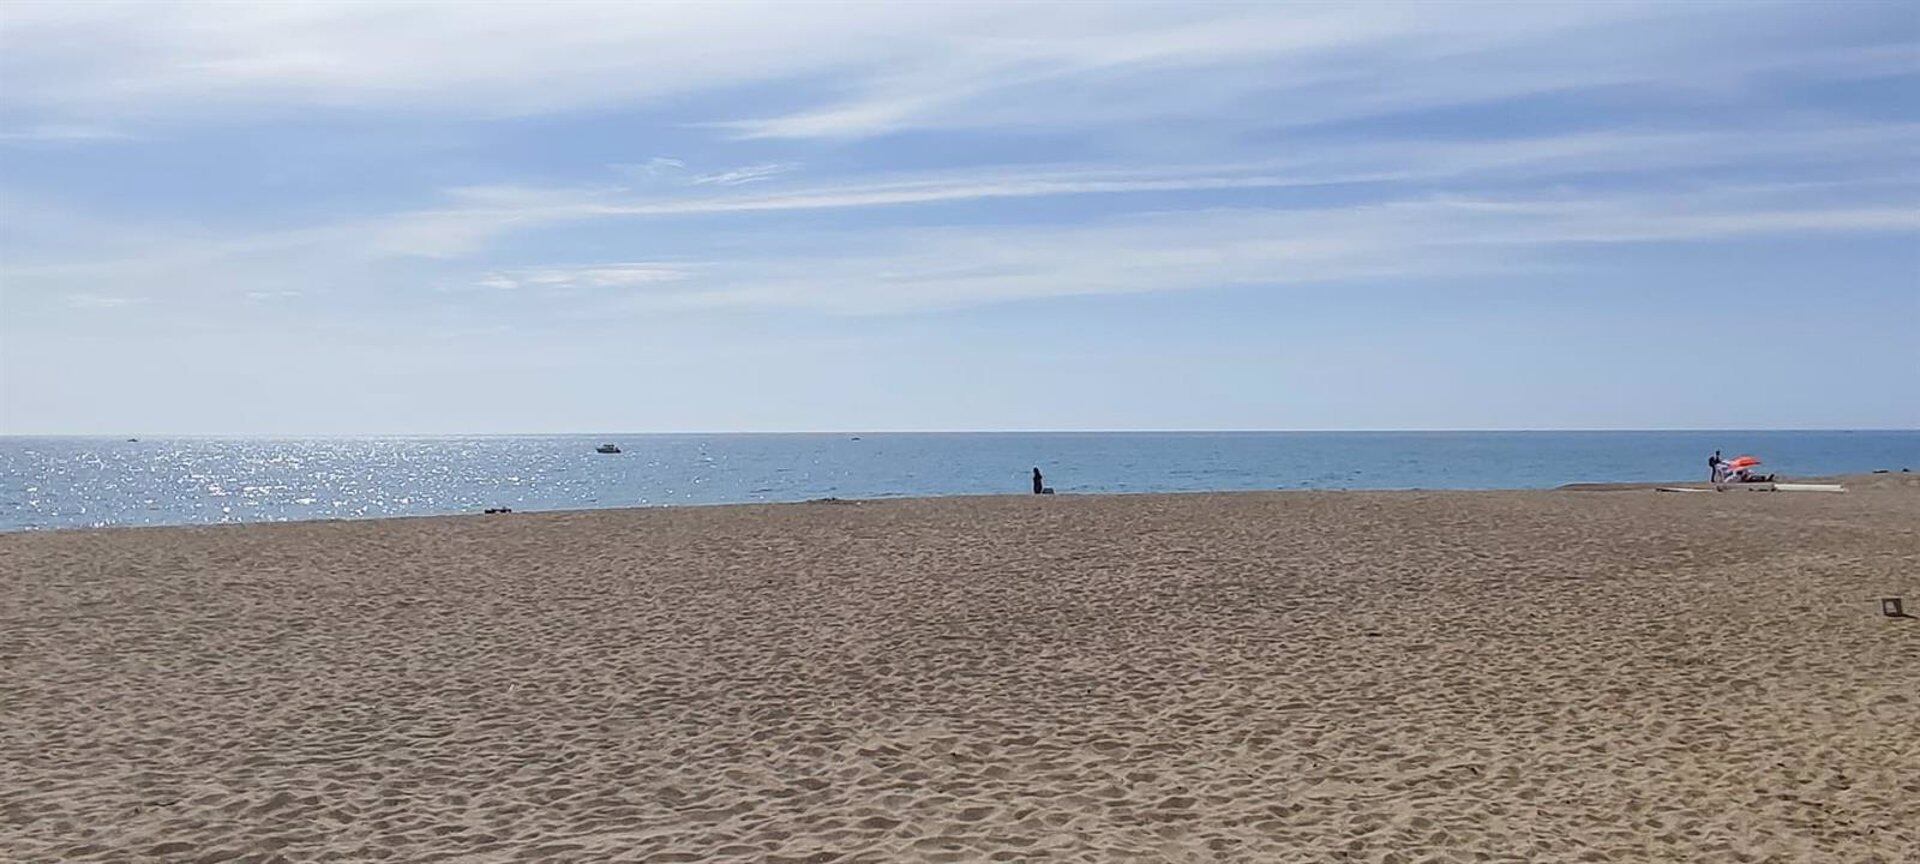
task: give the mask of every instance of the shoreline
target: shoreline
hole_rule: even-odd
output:
[[[1309,495],[1330,494],[1353,495],[1382,495],[1583,493],[1656,491],[1662,488],[1687,488],[1705,491],[1763,491],[1729,487],[1719,490],[1701,481],[1635,482],[1578,482],[1549,487],[1469,489],[1441,488],[1319,488],[1248,490],[1235,489],[1134,492],[1064,492],[1049,496],[1036,496],[1029,493],[924,495],[866,498],[824,498],[789,501],[753,501],[517,510],[503,514],[490,514],[478,511],[303,519],[33,527],[0,529],[0,538],[15,535],[181,529],[198,529],[280,525],[300,525],[448,519],[494,516],[526,516],[672,510],[704,510],[722,508],[785,507],[827,504],[883,504],[891,502],[1021,499],[1049,497],[1067,499],[1131,498],[1135,497]],[[1850,488],[1874,488],[1889,483],[1885,478],[1911,477],[1920,484],[1920,474],[1900,471],[1879,472],[1785,478],[1779,482],[1845,484]]]

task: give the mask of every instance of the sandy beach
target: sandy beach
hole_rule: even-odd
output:
[[[590,861],[1903,862],[1920,851],[1920,620],[1882,617],[1880,596],[1920,607],[1920,477],[1848,477],[1849,494],[1664,494],[1651,491],[1427,492],[961,498],[0,535],[0,859],[12,861]]]

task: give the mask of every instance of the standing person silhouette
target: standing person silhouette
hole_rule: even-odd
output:
[[[1041,472],[1036,466],[1032,471],[1032,492],[1037,495],[1043,493],[1043,477]]]
[[[1710,470],[1710,482],[1715,483],[1719,483],[1723,476],[1723,467],[1724,461],[1719,450],[1717,450],[1707,459]]]

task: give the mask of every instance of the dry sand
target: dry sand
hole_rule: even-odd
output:
[[[1332,493],[955,499],[4,535],[0,554],[0,859],[24,861],[1848,861],[1916,861],[1920,838],[1920,621],[1880,617],[1882,594],[1920,606],[1920,477],[1856,478],[1850,495],[1594,493]]]

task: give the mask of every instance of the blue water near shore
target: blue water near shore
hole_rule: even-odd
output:
[[[0,438],[0,530],[382,517],[473,512],[502,505],[517,511],[853,498],[1026,493],[1034,465],[1061,494],[1284,489],[1447,489],[1544,488],[1572,482],[1702,480],[1711,450],[1761,455],[1770,471],[1803,476],[1920,467],[1920,431],[1657,431],[1647,432],[1208,433],[1068,433],[496,436],[428,438],[210,439]],[[599,442],[617,442],[625,452],[612,456],[593,452]]]

